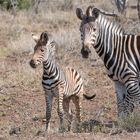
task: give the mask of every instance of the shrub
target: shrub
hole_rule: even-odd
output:
[[[16,7],[19,9],[29,9],[31,6],[32,0],[17,0],[17,2],[16,0],[14,4],[15,6]],[[0,6],[3,8],[8,10],[12,8],[12,5],[11,0],[0,0]]]
[[[32,0],[18,0],[18,8],[21,9],[28,9],[32,6],[31,5]]]
[[[129,115],[122,118],[119,118],[118,123],[121,128],[130,132],[133,132],[140,129],[140,113],[138,112],[133,112],[133,113]]]

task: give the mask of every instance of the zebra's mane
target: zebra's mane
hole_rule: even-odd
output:
[[[125,32],[124,28],[118,23],[114,21],[112,21],[105,16],[101,14],[100,14],[97,20],[99,25],[102,30],[106,30],[107,28],[112,31],[113,34],[119,35],[123,35]],[[117,32],[114,32],[115,29],[118,29]],[[113,26],[110,28],[108,27]]]
[[[57,43],[53,40],[48,40],[48,41],[46,45],[48,47],[50,51],[49,52],[50,54],[48,55],[51,55],[54,59],[55,57],[56,49]]]

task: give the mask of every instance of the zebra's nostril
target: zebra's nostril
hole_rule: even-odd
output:
[[[89,52],[87,53],[91,53],[91,50],[89,48],[91,47],[87,46],[84,46],[84,51]]]
[[[32,60],[30,61],[30,65],[32,68],[36,68],[36,64],[35,64],[34,60]]]
[[[83,47],[81,50],[82,57],[84,58],[88,58],[89,54],[88,50],[87,52]]]

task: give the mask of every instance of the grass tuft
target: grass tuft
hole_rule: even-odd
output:
[[[124,118],[119,118],[118,123],[119,127],[129,132],[139,131],[140,129],[140,112],[138,112],[134,111],[133,113],[128,116],[122,117]]]

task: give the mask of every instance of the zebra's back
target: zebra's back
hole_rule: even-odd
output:
[[[65,76],[67,82],[67,86],[68,88],[67,89],[67,93],[66,91],[67,95],[66,96],[76,95],[77,93],[77,95],[81,92],[83,92],[83,81],[80,75],[75,69],[70,67],[66,67],[65,70],[65,74],[66,78]]]
[[[125,42],[123,48],[124,46],[124,52],[126,60],[126,61],[131,69],[134,69],[132,70],[136,72],[136,73],[140,71],[140,36],[138,35],[125,35],[124,38],[125,41],[123,42]]]

